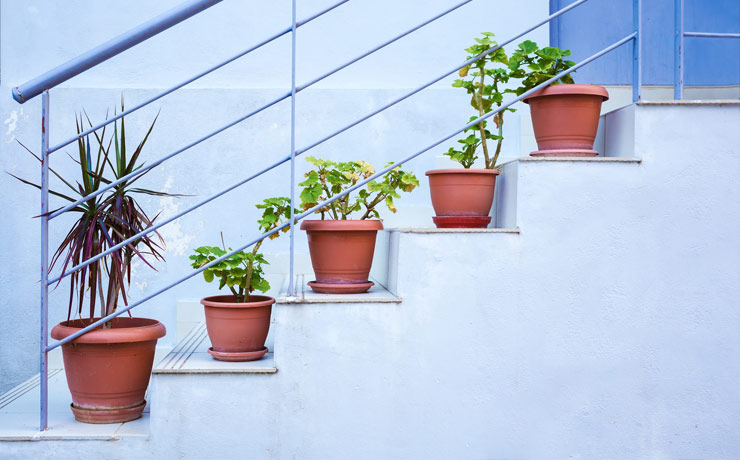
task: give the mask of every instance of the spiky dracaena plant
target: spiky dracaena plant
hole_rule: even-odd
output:
[[[148,172],[147,171],[129,180],[125,180],[111,189],[68,210],[77,213],[78,217],[54,253],[49,267],[50,271],[59,264],[63,275],[70,268],[96,256],[152,226],[156,218],[150,218],[136,200],[136,195],[172,196],[176,195],[136,187],[132,185]],[[163,262],[164,241],[156,231],[135,239],[116,251],[93,262],[80,270],[70,274],[70,291],[68,319],[71,318],[76,295],[76,312],[82,317],[86,298],[89,318],[95,317],[97,305],[101,317],[113,313],[122,300],[124,305],[128,304],[127,288],[130,284],[132,263],[137,258],[150,267],[155,269],[145,255]],[[98,135],[96,131],[92,142],[89,137],[77,139],[77,158],[69,156],[79,166],[80,176],[76,181],[66,179],[54,169],[49,169],[71,192],[62,193],[51,189],[50,194],[70,202],[89,195],[143,166],[139,161],[144,146],[156,123],[156,116],[144,138],[132,152],[127,146],[124,117],[113,123],[113,135],[106,138],[106,127]],[[92,127],[89,117],[80,115],[75,121],[78,134],[84,131],[85,120]],[[38,184],[13,176],[26,184],[39,188]],[[41,161],[39,157],[21,144],[32,155]],[[122,100],[121,111],[125,110]]]

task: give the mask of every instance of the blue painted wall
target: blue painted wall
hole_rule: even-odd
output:
[[[551,43],[555,46],[572,49],[575,60],[582,60],[632,32],[632,0],[592,0],[564,14],[551,25]],[[685,83],[690,86],[740,85],[740,39],[685,38]],[[644,63],[643,72],[644,83],[650,85],[673,85],[674,27],[674,0],[643,0]],[[740,33],[740,0],[685,0],[685,31]],[[595,61],[576,73],[576,82],[604,84],[631,84],[631,45],[626,45]],[[550,7],[553,12],[576,0],[551,0]]]

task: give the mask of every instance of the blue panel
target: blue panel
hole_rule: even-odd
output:
[[[577,62],[632,32],[632,0],[592,0],[562,16],[551,32],[551,37],[556,34],[560,47],[571,49]],[[649,0],[643,2],[643,84],[671,86],[673,82],[674,0]],[[690,86],[740,85],[740,39],[712,39],[687,37],[685,41],[685,82]],[[719,32],[740,33],[740,0],[685,0],[685,30],[695,32]],[[625,46],[581,69],[575,76],[576,82],[604,84],[631,84],[631,47]],[[553,0],[550,7],[564,7],[575,0]]]

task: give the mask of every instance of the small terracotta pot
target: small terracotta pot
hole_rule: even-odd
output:
[[[578,84],[559,84],[550,86],[527,97],[523,101],[529,104],[534,131],[539,151],[531,152],[530,156],[549,156],[553,157],[572,156],[595,156],[599,154],[593,147],[598,125],[602,102],[609,99],[607,90],[603,86]]]
[[[429,178],[431,197],[436,216],[435,223],[439,228],[485,228],[491,220],[489,215],[493,201],[496,181],[499,171],[495,169],[441,169],[427,171],[426,174]],[[462,217],[470,218],[472,219],[458,219]]]
[[[237,303],[234,295],[221,295],[204,298],[201,302],[205,308],[206,326],[212,346],[208,351],[215,359],[225,361],[250,361],[259,359],[268,351],[264,344],[269,331],[272,305],[276,302],[274,298],[260,295],[249,295],[249,302]]]
[[[140,418],[146,405],[145,396],[150,377],[157,340],[167,334],[164,325],[154,319],[117,317],[111,321],[112,327],[107,329],[97,328],[62,346],[65,371],[72,399],[71,407],[76,420],[87,423],[119,423]],[[100,318],[65,321],[55,326],[50,333],[54,339],[61,340]]]
[[[324,293],[340,294],[359,293],[366,292],[375,283],[369,282],[369,274],[372,264],[377,231],[383,229],[382,223],[378,220],[304,220],[301,224],[301,229],[307,232],[310,256],[317,281],[307,283],[315,292]]]

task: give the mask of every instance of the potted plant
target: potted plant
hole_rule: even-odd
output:
[[[383,176],[383,181],[371,181],[355,195],[353,201],[349,193],[316,212],[321,215],[321,220],[304,220],[299,227],[307,232],[310,257],[317,280],[307,283],[315,292],[337,294],[364,293],[375,283],[369,281],[377,231],[383,229],[376,207],[383,202],[392,213],[396,212],[393,200],[400,197],[399,191],[410,192],[418,185],[418,179],[412,174],[395,167]],[[303,209],[308,210],[322,201],[330,199],[374,174],[375,170],[371,164],[361,161],[336,162],[308,157],[307,161],[317,167],[305,174],[306,180],[298,184],[303,188],[300,195]],[[353,215],[358,215],[359,219],[349,219]]]
[[[154,319],[125,317],[116,318],[62,346],[65,373],[72,398],[71,408],[76,420],[88,423],[118,423],[139,418],[146,404],[145,394],[149,381],[157,340],[166,334],[164,325]],[[84,262],[153,225],[154,219],[150,219],[137,201],[137,195],[144,194],[164,196],[168,194],[135,187],[134,183],[144,175],[122,182],[110,190],[71,209],[78,216],[52,257],[49,271],[57,264],[62,265],[62,274],[67,268]],[[81,270],[70,275],[70,300],[67,320],[56,325],[51,332],[52,338],[60,340],[78,331],[100,318],[115,312],[120,302],[127,305],[132,263],[136,258],[153,268],[145,254],[156,260],[163,261],[164,242],[156,231],[137,239],[111,254],[97,260]],[[80,177],[74,185],[55,170],[49,169],[70,191],[49,193],[70,202],[76,201],[75,196],[87,196],[107,184],[130,173],[141,166],[138,160],[156,121],[152,122],[145,137],[133,151],[127,148],[124,117],[113,123],[113,136],[106,138],[105,127],[99,136],[95,132],[94,147],[88,137],[78,139],[78,158],[72,158],[80,167]],[[81,115],[76,121],[78,134],[83,130],[83,119]],[[24,183],[40,188],[37,184],[18,178]],[[77,317],[72,318],[73,306]]]
[[[503,141],[503,127],[505,111],[514,112],[513,108],[507,108],[493,116],[496,133],[491,133],[487,128],[487,122],[483,121],[465,130],[466,137],[457,141],[462,145],[457,149],[452,147],[444,154],[460,164],[464,168],[430,170],[425,173],[429,178],[431,197],[436,216],[432,219],[438,228],[485,228],[491,220],[489,214],[493,200],[496,180],[500,168],[497,164]],[[509,60],[504,49],[500,48],[459,71],[460,79],[455,80],[452,86],[464,88],[471,97],[470,103],[477,115],[470,118],[471,121],[491,111],[494,106],[501,107],[503,99],[503,94],[514,90],[502,88],[512,77],[508,67]],[[476,38],[476,44],[466,49],[469,54],[468,60],[498,45],[492,38],[494,34],[485,31],[480,38]],[[478,158],[479,150],[483,153],[483,169],[472,168]],[[490,151],[488,141],[495,141],[495,151]]]
[[[204,279],[208,282],[219,281],[219,290],[227,287],[232,294],[206,297],[200,301],[204,306],[208,334],[212,344],[208,351],[214,359],[222,361],[249,361],[261,359],[268,350],[264,345],[269,329],[272,305],[276,302],[274,298],[262,295],[252,295],[254,291],[267,292],[271,286],[264,277],[262,265],[269,263],[259,251],[264,239],[257,242],[251,251],[240,251],[203,271]],[[267,198],[256,207],[263,210],[262,218],[258,222],[259,228],[265,232],[272,230],[290,218],[290,199],[285,197]],[[227,250],[222,236],[222,247],[210,246],[199,247],[191,257],[193,269],[198,269],[230,252],[231,248]],[[274,233],[269,238],[275,238],[280,234]],[[287,231],[289,226],[282,230]]]
[[[568,74],[558,81],[522,100],[529,105],[538,150],[529,154],[533,156],[569,157],[574,156],[595,156],[599,153],[593,149],[602,102],[609,99],[607,89],[598,85],[574,84],[572,75]],[[574,65],[573,61],[565,60],[571,51],[552,47],[539,48],[535,42],[527,40],[519,45],[512,55],[509,65],[512,77],[523,79],[521,87],[517,89],[517,94],[522,94]]]

